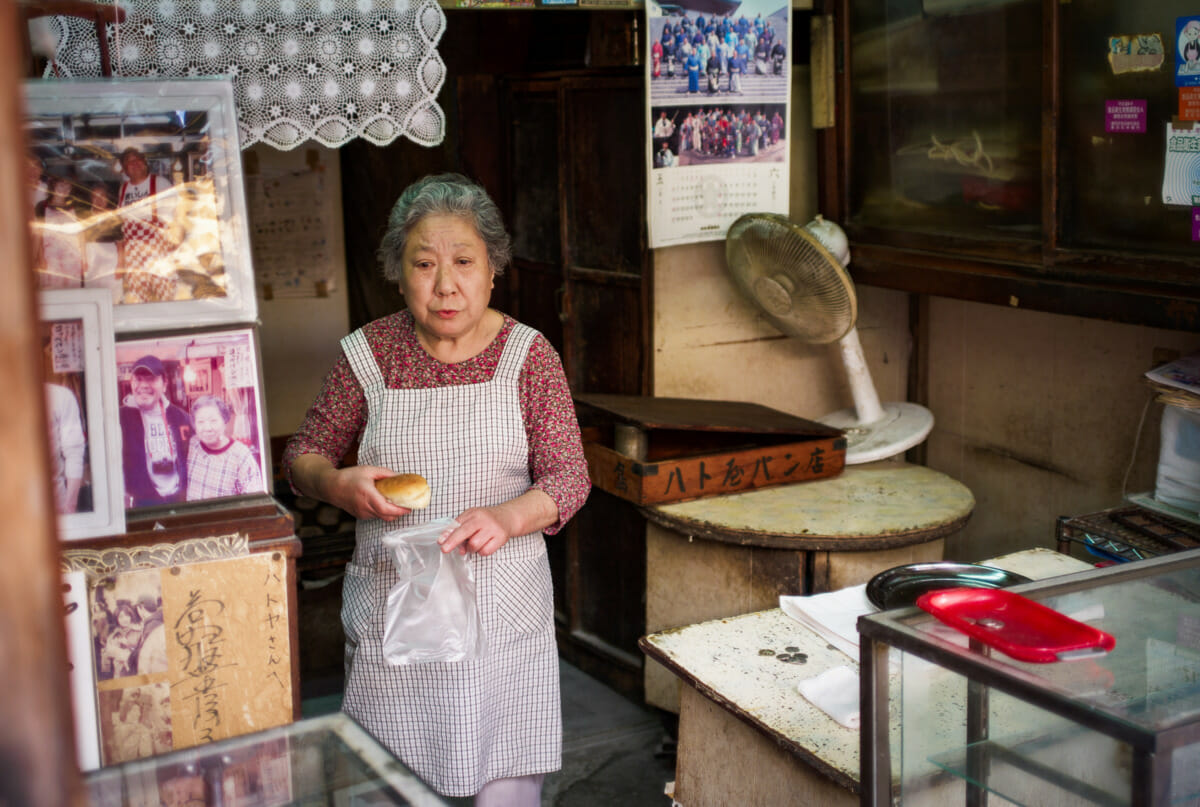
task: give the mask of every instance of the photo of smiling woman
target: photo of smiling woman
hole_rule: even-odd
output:
[[[256,347],[251,330],[241,329],[123,341],[116,344],[118,388],[123,446],[122,458],[128,509],[204,501],[266,492],[268,475]]]
[[[226,402],[212,395],[203,395],[192,402],[191,412],[195,428],[195,438],[189,442],[187,468],[187,500],[192,501],[262,492],[265,488],[258,462],[249,447],[229,435],[229,425],[232,418],[232,410]]]

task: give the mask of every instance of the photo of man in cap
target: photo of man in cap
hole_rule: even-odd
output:
[[[186,470],[187,444],[194,431],[192,420],[186,410],[170,402],[166,395],[166,375],[161,359],[147,354],[136,361],[132,370],[130,395],[119,409],[123,441],[123,467],[127,502],[130,507],[143,507],[184,501],[187,487]]]

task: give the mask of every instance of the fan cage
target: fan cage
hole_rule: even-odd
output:
[[[744,295],[758,304],[764,316],[782,332],[818,344],[832,343],[840,339],[854,327],[857,314],[857,302],[852,281],[841,263],[813,234],[782,216],[774,214],[755,213],[741,216],[729,229],[726,242],[726,256],[731,274]]]

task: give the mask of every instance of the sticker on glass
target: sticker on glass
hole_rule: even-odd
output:
[[[1181,17],[1176,19],[1176,58],[1175,82],[1178,87],[1200,85],[1200,17]]]
[[[1160,69],[1165,59],[1165,50],[1160,33],[1151,33],[1109,37],[1109,47],[1108,60],[1114,74],[1154,70]]]
[[[1184,205],[1200,205],[1200,129],[1178,128],[1169,122],[1166,127],[1166,154],[1162,192],[1163,204]]]

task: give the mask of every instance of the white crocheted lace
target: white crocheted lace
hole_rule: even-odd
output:
[[[429,147],[443,141],[445,117],[436,100],[447,70],[435,48],[445,29],[445,15],[435,0],[122,0],[126,21],[106,28],[114,76],[174,78],[228,76],[233,80],[242,149],[260,141],[286,151],[311,138],[335,148],[358,136],[382,146],[402,135]],[[80,77],[101,75],[100,52],[91,20],[56,16],[51,27],[58,40],[55,59],[46,76]]]

